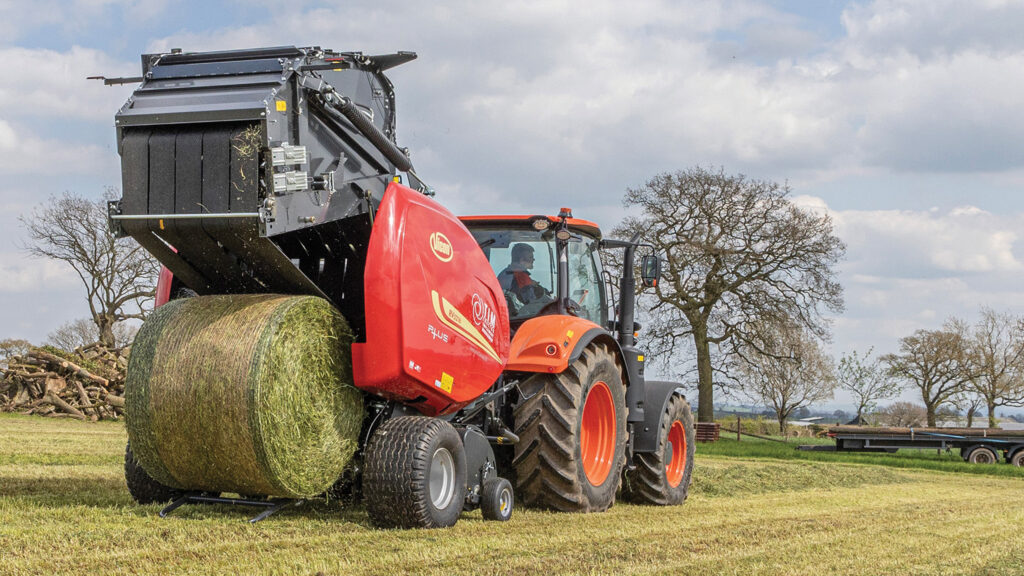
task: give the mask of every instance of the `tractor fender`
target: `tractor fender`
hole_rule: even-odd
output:
[[[677,395],[685,399],[684,389],[680,383],[666,381],[646,381],[643,386],[644,392],[644,419],[642,424],[633,428],[633,451],[640,453],[649,453],[657,451],[658,446],[661,416],[664,412],[671,397]]]
[[[525,372],[560,373],[581,356],[585,348],[594,341],[608,342],[622,362],[622,352],[616,341],[603,329],[593,321],[573,316],[549,315],[532,318],[523,323],[516,332],[510,344],[510,356],[505,370]],[[630,380],[624,373],[624,380],[628,386]]]

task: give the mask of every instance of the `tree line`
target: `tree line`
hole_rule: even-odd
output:
[[[975,325],[951,318],[939,330],[919,330],[899,341],[899,351],[879,357],[853,351],[836,362],[823,350],[830,337],[829,315],[843,312],[843,295],[835,268],[846,252],[827,214],[798,206],[790,197],[790,186],[726,173],[721,169],[696,167],[653,177],[642,186],[627,190],[623,202],[629,214],[611,234],[625,239],[639,233],[664,260],[661,282],[637,295],[649,318],[642,337],[651,354],[685,381],[696,376],[698,421],[713,421],[715,391],[739,391],[773,409],[781,428],[798,409],[830,399],[837,389],[847,390],[857,401],[857,420],[909,387],[919,389],[928,425],[934,425],[942,407],[954,407],[972,418],[985,408],[992,426],[998,407],[1024,406],[1024,320],[985,308]],[[21,219],[30,241],[24,248],[29,254],[64,261],[76,274],[86,291],[90,317],[69,322],[50,334],[50,343],[69,350],[94,344],[116,349],[130,343],[134,332],[129,321],[143,319],[152,303],[159,266],[133,239],[115,239],[107,229],[106,200],[117,196],[112,188],[98,201],[67,193],[49,200]]]
[[[834,361],[822,348],[830,339],[829,315],[843,311],[842,287],[836,277],[836,267],[846,251],[827,214],[800,207],[791,200],[789,186],[725,173],[722,169],[695,168],[657,175],[639,188],[627,190],[623,206],[632,213],[612,234],[622,238],[640,233],[666,261],[660,283],[639,295],[650,315],[643,336],[651,354],[683,380],[697,379],[698,421],[713,421],[715,391],[739,392],[771,408],[783,430],[795,410],[833,398],[836,390],[847,390],[857,401],[857,420],[908,388],[919,389],[928,425],[934,425],[942,407],[954,407],[972,419],[984,407],[994,427],[996,407],[1024,405],[1024,339],[1021,319],[985,308],[974,325],[952,318],[939,330],[919,330],[899,341],[899,351],[879,357],[853,351]]]

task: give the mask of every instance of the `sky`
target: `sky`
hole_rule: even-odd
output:
[[[770,0],[417,2],[396,0],[330,2],[69,0],[36,0],[29,11],[21,1],[0,0],[0,279],[0,338],[17,337],[39,342],[63,323],[88,314],[80,281],[62,264],[26,257],[20,217],[51,196],[67,191],[99,198],[105,187],[121,185],[113,118],[133,86],[109,87],[85,77],[138,75],[140,54],[179,48],[196,51],[282,45],[315,46],[373,54],[415,50],[420,59],[388,72],[397,91],[399,144],[410,148],[419,174],[437,190],[437,199],[458,214],[556,212],[562,205],[610,230],[623,215],[622,194],[658,173],[699,165],[789,184],[794,202],[829,215],[848,252],[837,273],[845,289],[846,310],[834,318],[830,352],[837,357],[848,350],[891,352],[915,329],[937,329],[950,315],[974,321],[981,306],[1023,314],[1024,135],[1024,2]]]

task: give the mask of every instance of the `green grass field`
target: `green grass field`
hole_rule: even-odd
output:
[[[778,443],[727,440],[699,447],[691,498],[682,507],[656,508],[619,504],[604,514],[570,515],[521,510],[506,524],[484,522],[478,512],[466,514],[454,529],[431,531],[382,531],[371,528],[361,507],[316,503],[281,513],[255,526],[244,522],[252,510],[213,506],[183,508],[167,519],[157,518],[158,506],[135,506],[124,487],[121,468],[126,435],[122,426],[0,415],[0,574],[450,574],[1024,574],[1024,491],[1024,472],[1002,464],[977,475],[953,457],[911,452],[895,456],[800,453]]]

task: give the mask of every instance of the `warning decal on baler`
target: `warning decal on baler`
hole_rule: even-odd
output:
[[[433,306],[436,315],[444,324],[465,338],[496,361],[501,362],[500,358],[492,346],[488,343],[480,332],[459,310],[444,298],[439,295],[436,290],[431,290]]]

